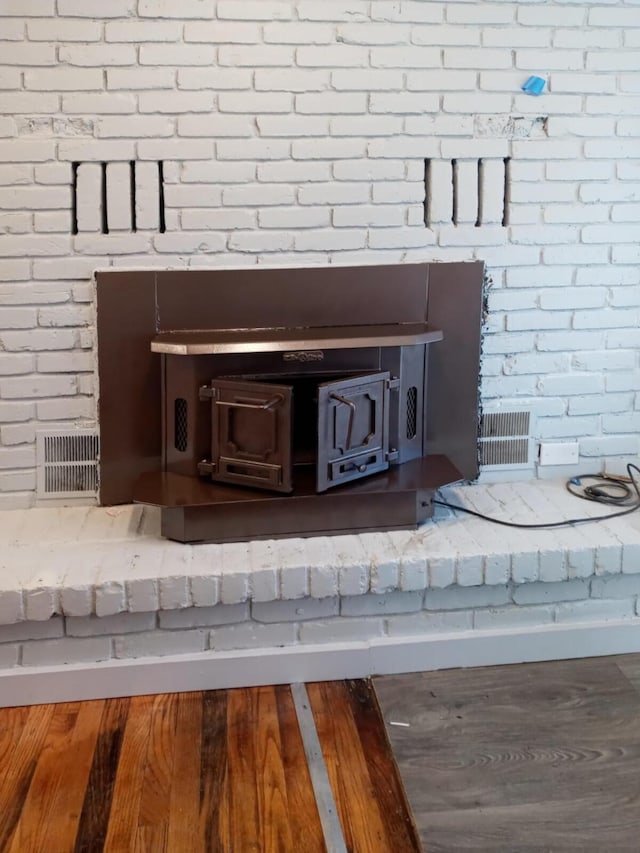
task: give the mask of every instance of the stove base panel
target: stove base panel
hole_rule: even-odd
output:
[[[304,484],[291,495],[272,494],[209,483],[193,478],[169,474],[144,474],[136,488],[135,501],[161,506],[161,532],[166,538],[184,543],[241,541],[299,536],[304,537],[414,528],[433,514],[432,496],[440,486],[460,480],[462,476],[446,457],[434,456],[408,462],[362,481],[318,495]]]

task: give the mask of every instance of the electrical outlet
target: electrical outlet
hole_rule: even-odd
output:
[[[543,442],[540,445],[539,462],[540,466],[565,465],[577,464],[579,460],[579,447],[578,442],[561,442],[557,443]]]

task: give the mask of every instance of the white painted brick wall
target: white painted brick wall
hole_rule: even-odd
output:
[[[527,401],[537,416],[538,440],[578,439],[584,465],[607,461],[620,467],[639,453],[632,392],[637,391],[640,186],[640,80],[637,63],[640,11],[624,0],[595,3],[448,3],[431,0],[187,0],[177,5],[166,0],[23,0],[18,8],[0,7],[0,278],[0,490],[3,506],[25,506],[33,501],[35,432],[39,425],[91,425],[94,416],[91,314],[81,310],[90,276],[96,267],[281,263],[368,263],[486,258],[493,280],[485,345],[484,400]],[[335,573],[330,563],[295,583],[327,596],[386,581]],[[463,582],[474,579],[478,566],[426,565],[404,556],[399,586],[410,592],[428,569],[445,584],[456,570]],[[204,576],[191,592],[205,605],[243,600],[248,592],[240,576],[215,589]],[[165,165],[166,234],[158,234],[157,160]],[[71,161],[78,163],[78,236],[70,233]],[[100,162],[108,164],[108,235],[102,233]],[[131,235],[129,163],[137,161],[136,223],[140,233]],[[519,90],[530,73],[546,77],[546,94],[534,99]],[[502,228],[503,156],[510,158],[507,223]],[[424,227],[424,160],[430,160],[429,228]],[[268,597],[274,580],[268,569],[255,579],[257,596]],[[453,224],[452,158],[458,158],[457,226]],[[97,608],[120,608],[118,590],[104,590]],[[485,158],[479,222],[475,171],[478,158]],[[498,581],[503,568],[487,564],[483,570]],[[43,310],[53,302],[65,307],[58,317]],[[565,356],[551,368],[548,352]]]

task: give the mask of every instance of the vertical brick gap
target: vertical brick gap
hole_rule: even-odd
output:
[[[136,164],[134,160],[129,161],[130,171],[130,192],[131,214],[131,229],[134,234],[137,230],[136,209]]]
[[[510,189],[510,167],[511,157],[505,157],[503,161],[504,163],[504,184],[503,207],[502,227],[509,225],[509,215]]]
[[[458,184],[459,180],[458,159],[452,159],[451,163],[452,169],[452,222],[454,225],[458,225],[458,215],[459,195],[458,197],[459,189]]]
[[[479,158],[477,164],[477,218],[475,223],[475,227],[481,227],[482,223],[483,198],[484,176],[484,162],[482,158]]]
[[[428,158],[424,160],[424,187],[425,191],[424,210],[424,223],[425,227],[430,228],[431,222],[430,197],[431,160]]]
[[[164,166],[163,161],[158,161],[158,178],[159,206],[159,233],[165,233],[166,229],[165,214],[164,182]]]
[[[101,212],[101,230],[103,234],[109,234],[107,202],[107,162],[101,162]]]
[[[78,174],[79,162],[72,162],[71,167],[71,232],[74,236],[78,234],[77,203],[77,192]]]

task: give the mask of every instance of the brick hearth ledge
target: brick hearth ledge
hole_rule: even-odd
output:
[[[195,546],[169,542],[159,537],[159,512],[146,506],[42,508],[0,512],[0,536],[4,544],[0,558],[0,704],[182,689],[400,671],[640,650],[638,599],[640,592],[640,514],[563,529],[531,531],[500,527],[461,513],[438,510],[435,518],[413,531]],[[606,514],[608,509],[569,496],[561,480],[520,483],[474,484],[443,489],[445,499],[506,519],[527,523]]]

